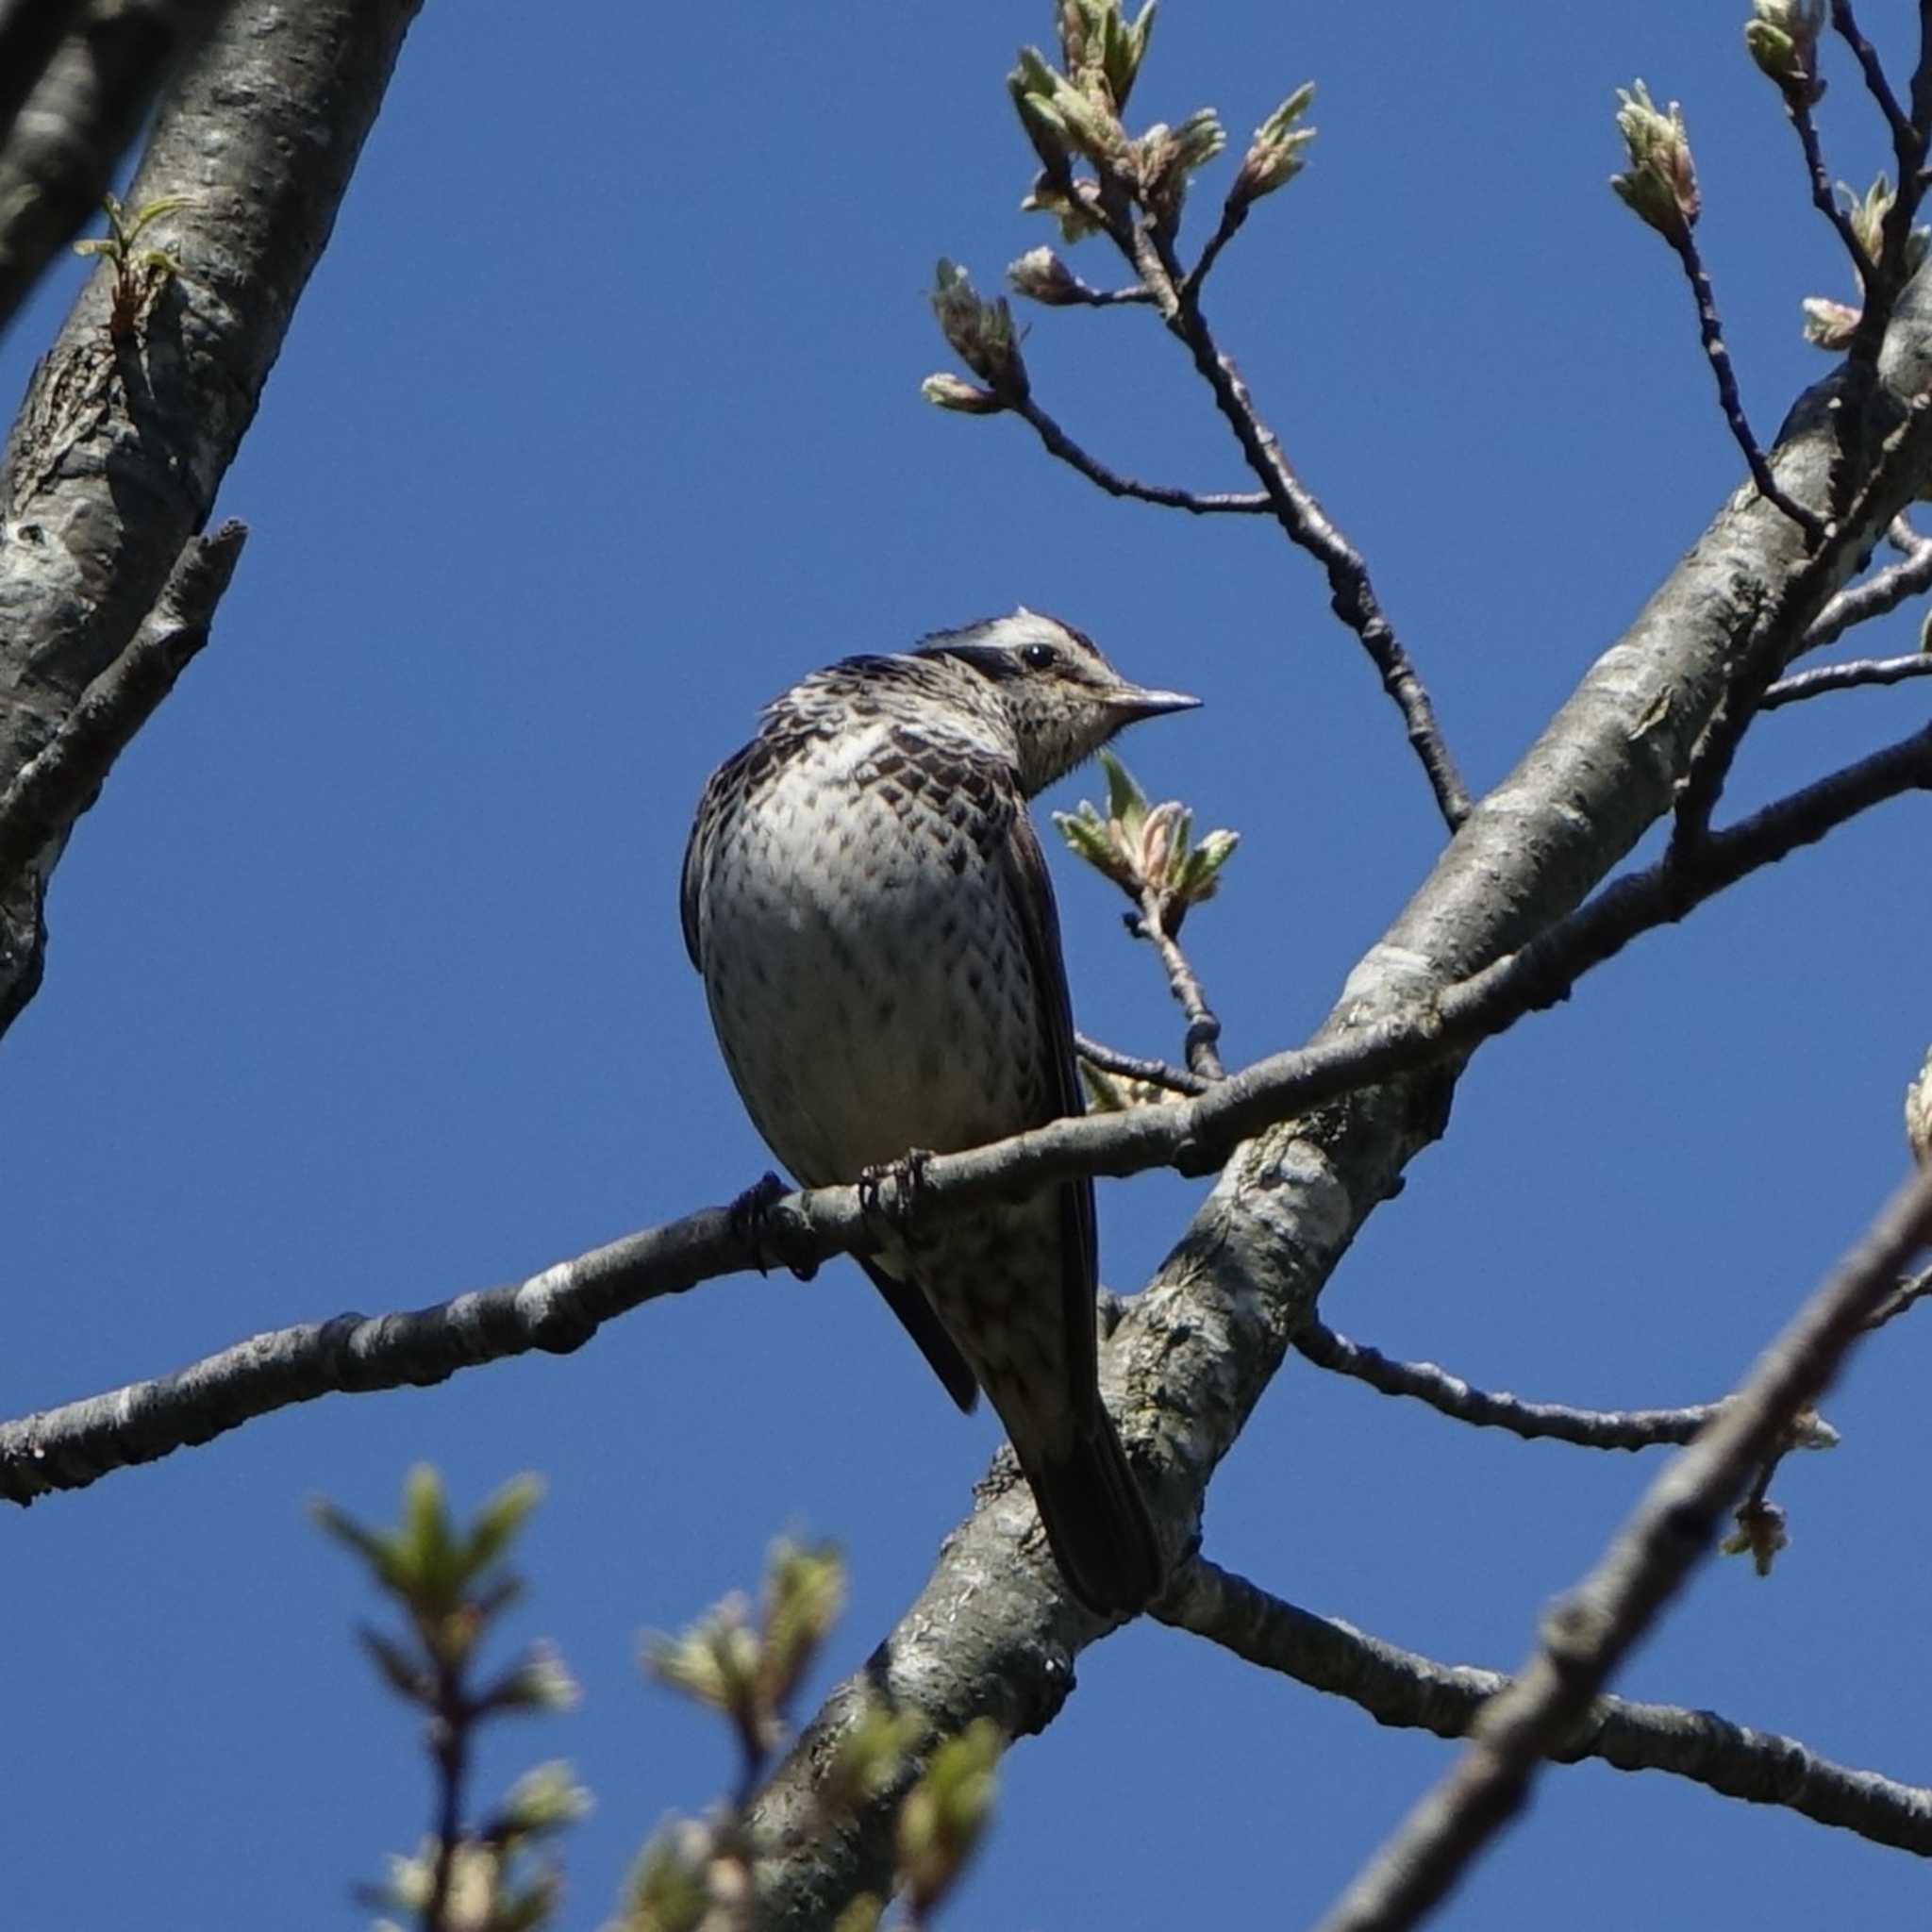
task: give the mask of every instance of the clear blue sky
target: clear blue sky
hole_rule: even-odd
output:
[[[814,664],[1028,602],[1090,629],[1128,673],[1208,700],[1124,747],[1149,786],[1244,834],[1225,895],[1189,928],[1234,1062],[1300,1041],[1432,859],[1439,830],[1393,716],[1308,565],[1270,529],[1113,503],[1045,458],[1021,425],[938,415],[916,385],[946,361],[923,297],[941,252],[988,283],[1049,230],[1015,208],[1029,170],[1001,87],[1015,44],[1048,35],[1046,5],[641,8],[603,0],[542,28],[506,5],[428,7],[221,505],[255,531],[211,646],[119,768],[58,874],[46,985],[0,1056],[9,1203],[8,1414],[105,1389],[284,1322],[441,1300],[739,1191],[767,1164],[716,1057],[675,917],[678,858],[696,791],[770,695]],[[412,1460],[436,1460],[466,1504],[522,1469],[546,1475],[520,1632],[555,1637],[588,1691],[580,1712],[497,1736],[485,1790],[541,1757],[568,1756],[600,1803],[571,1846],[572,1927],[601,1923],[633,1848],[666,1809],[706,1805],[729,1774],[720,1731],[638,1680],[635,1640],[755,1579],[768,1537],[791,1524],[844,1542],[855,1592],[824,1681],[861,1658],[921,1582],[995,1439],[955,1414],[852,1267],[812,1284],[733,1279],[626,1319],[576,1356],[491,1366],[433,1391],[329,1400],[7,1520],[8,1887],[20,1925],[352,1925],[347,1886],[425,1830],[429,1792],[414,1733],[351,1645],[362,1581],[302,1514],[313,1491],[380,1515]],[[1706,192],[1705,238],[1748,403],[1764,433],[1826,362],[1797,339],[1799,298],[1849,292],[1773,93],[1741,55],[1742,8],[1170,4],[1134,107],[1146,119],[1216,104],[1240,139],[1298,81],[1318,80],[1314,158],[1217,270],[1210,311],[1295,462],[1367,554],[1474,783],[1493,783],[1739,479],[1674,261],[1611,198],[1613,88],[1639,75],[1686,104]],[[1928,1041],[1923,803],[1905,802],[1649,941],[1478,1058],[1451,1128],[1351,1253],[1323,1308],[1347,1333],[1541,1399],[1625,1406],[1718,1395],[1900,1176],[1899,1095]],[[1310,1920],[1451,1753],[1151,1624],[1090,1652],[1062,1721],[1008,1758],[996,1838],[950,1924],[1052,1931]],[[1297,1602],[1446,1659],[1513,1666],[1545,1601],[1587,1566],[1657,1463],[1479,1434],[1290,1362],[1208,1499],[1208,1552]],[[1924,1315],[1884,1335],[1827,1406],[1845,1445],[1787,1465],[1794,1542],[1771,1581],[1713,1562],[1618,1687],[1789,1732],[1850,1763],[1926,1775]],[[1444,1926],[1880,1924],[1923,1912],[1924,1875],[1906,1856],[1669,1780],[1563,1768],[1441,1922]],[[1246,487],[1206,396],[1143,312],[1040,313],[1026,345],[1042,400],[1098,452],[1161,481]],[[1174,1011],[1098,881],[1055,859],[1083,1025],[1128,1048],[1176,1051]],[[1924,717],[1923,684],[1782,712],[1752,741],[1739,802],[1805,780]],[[1101,1187],[1103,1274],[1136,1289],[1181,1230],[1200,1185],[1158,1175]],[[1835,173],[1863,184],[1882,156],[1873,114],[1842,61],[1823,113]],[[16,395],[75,279],[73,268],[0,349],[0,384]],[[1911,9],[1867,0],[1866,25],[1904,73]]]

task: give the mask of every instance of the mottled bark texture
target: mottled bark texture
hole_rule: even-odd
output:
[[[183,272],[154,286],[133,327],[110,334],[114,269],[104,262],[35,373],[0,469],[0,781],[8,781],[52,741],[86,690],[127,649],[192,536],[201,529],[258,400],[297,299],[324,246],[418,0],[242,0],[205,42],[164,104],[127,202],[133,210],[171,195],[187,203],[141,240],[177,258]],[[66,826],[52,832],[33,862],[0,888],[0,1030],[11,1022],[40,983],[45,884],[65,841]]]
[[[1526,941],[1577,907],[1674,801],[1702,730],[1747,648],[1788,658],[1801,650],[1807,627],[1932,469],[1923,410],[1857,523],[1807,560],[1803,531],[1748,484],[1732,497],[1626,630],[1596,662],[1515,770],[1477,807],[1389,931],[1356,967],[1318,1039],[1334,1039],[1429,1002],[1442,988]],[[1454,1072],[1443,1069],[1368,1088],[1307,1117],[1267,1130],[1237,1151],[1182,1240],[1119,1324],[1102,1368],[1132,1451],[1177,1544],[1196,1535],[1206,1488],[1358,1228],[1445,1123]],[[827,1924],[846,1898],[888,1880],[891,1795],[830,1838],[807,1834],[814,1790],[838,1741],[870,1690],[919,1707],[946,1733],[985,1713],[1020,1734],[1052,1719],[1071,1688],[1075,1654],[1105,1630],[1070,1606],[1058,1587],[1024,1496],[997,1477],[993,1489],[948,1541],[921,1596],[859,1673],[836,1691],[756,1802],[754,1823],[769,1851],[760,1868],[760,1924],[799,1927]],[[1875,422],[1847,424],[1854,406],[1841,375],[1808,391],[1789,418],[1772,459],[1782,490],[1823,515],[1832,500],[1832,471],[1846,447],[1874,452],[1932,382],[1932,296],[1923,277],[1907,291],[1887,341]]]
[[[98,0],[65,6],[59,0],[16,0],[0,14],[0,328],[4,328],[49,259],[100,205],[117,161],[133,138],[157,93],[219,20],[229,0]]]

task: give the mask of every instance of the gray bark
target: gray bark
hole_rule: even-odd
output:
[[[191,537],[202,527],[257,405],[295,304],[324,246],[418,0],[248,0],[232,10],[184,72],[163,108],[127,201],[131,209],[176,194],[189,203],[142,239],[176,256],[184,273],[158,285],[136,326],[117,340],[109,331],[113,270],[106,265],[93,276],[32,380],[0,471],[0,778],[11,778],[50,743],[87,688],[129,646]],[[67,831],[62,826],[0,895],[0,1031],[9,1024],[39,985],[44,949],[43,895]]]

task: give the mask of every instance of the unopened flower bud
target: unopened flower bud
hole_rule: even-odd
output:
[[[1754,17],[1744,27],[1744,39],[1754,62],[1788,95],[1807,108],[1823,97],[1824,86],[1816,76],[1816,50],[1824,17],[1824,0],[1755,0]]]
[[[1013,261],[1007,270],[1008,280],[1017,293],[1046,306],[1066,306],[1078,302],[1083,285],[1052,249],[1042,246],[1034,248]]]
[[[1842,351],[1848,346],[1861,319],[1862,312],[1859,308],[1825,298],[1804,298],[1801,306],[1805,318],[1803,332],[1806,340],[1820,348],[1831,352]]]
[[[1293,125],[1314,99],[1314,85],[1310,81],[1295,91],[1257,128],[1227,197],[1230,208],[1241,208],[1285,185],[1305,166],[1302,151],[1313,140],[1316,130]]]
[[[1628,171],[1611,176],[1612,188],[1640,219],[1675,244],[1687,241],[1701,208],[1692,158],[1679,104],[1673,102],[1665,111],[1657,108],[1641,79],[1631,91],[1618,90],[1621,105],[1616,118],[1631,161]]]

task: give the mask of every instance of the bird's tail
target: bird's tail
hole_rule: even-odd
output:
[[[1165,1580],[1166,1563],[1147,1507],[1107,1411],[1096,1402],[1091,1423],[1063,1454],[1029,1457],[1024,1467],[1050,1544],[1071,1591],[1087,1607],[1100,1615],[1130,1615],[1142,1609],[1159,1591]]]

